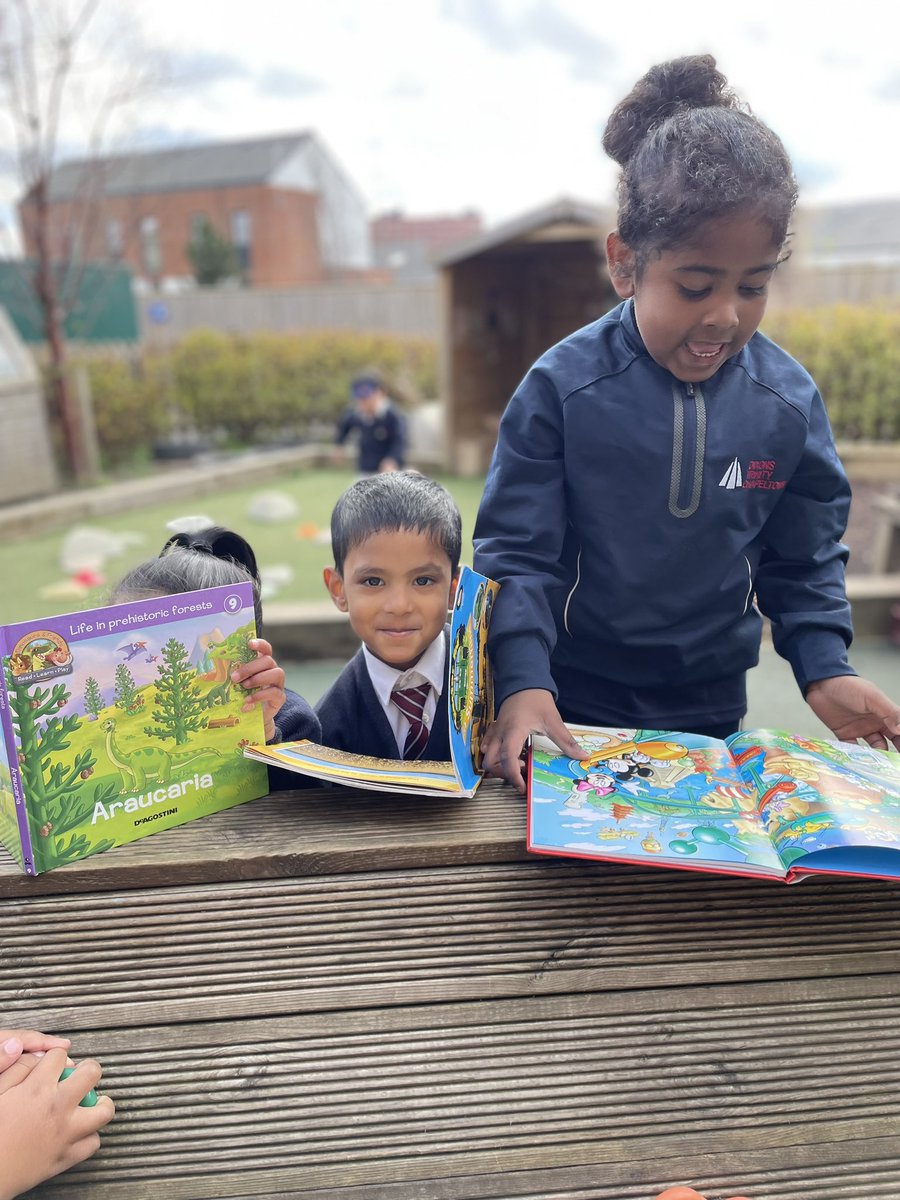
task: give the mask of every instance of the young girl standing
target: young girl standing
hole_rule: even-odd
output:
[[[805,369],[757,330],[765,311],[768,286],[783,254],[797,191],[789,159],[777,135],[742,107],[709,56],[691,56],[655,66],[612,112],[603,145],[621,167],[617,229],[606,242],[610,272],[622,305],[548,351],[527,374],[504,414],[475,530],[475,568],[502,584],[489,631],[499,716],[484,742],[484,767],[523,787],[520,753],[529,733],[544,732],[566,753],[579,753],[562,721],[726,735],[737,729],[746,709],[745,672],[758,661],[763,613],[771,619],[775,648],[788,660],[809,705],[838,737],[900,746],[900,710],[880,690],[855,675],[845,655],[853,633],[843,580],[847,550],[841,543],[851,499],[820,395]]]

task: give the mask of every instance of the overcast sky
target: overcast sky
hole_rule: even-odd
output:
[[[477,209],[492,224],[564,194],[601,203],[611,201],[615,174],[599,143],[607,112],[649,65],[675,55],[710,50],[735,88],[784,139],[795,164],[806,202],[900,196],[900,55],[881,0],[831,6],[788,0],[757,0],[752,6],[582,0],[102,0],[110,22],[127,9],[137,22],[129,37],[114,36],[115,60],[136,52],[147,63],[162,57],[176,83],[132,108],[120,144],[144,147],[307,129],[315,130],[360,189],[372,214],[396,207],[414,215]],[[77,150],[85,128],[70,104],[64,144]],[[9,176],[0,181],[0,201],[8,204],[17,192]],[[108,34],[101,11],[94,32]]]

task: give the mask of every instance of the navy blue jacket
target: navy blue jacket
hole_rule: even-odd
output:
[[[321,744],[358,754],[395,760],[400,757],[393,731],[372,685],[362,646],[316,706],[316,714],[322,724]],[[447,761],[451,759],[445,683],[443,694],[438,697],[433,726],[421,758],[433,761]],[[445,630],[445,643],[449,648],[449,632]]]
[[[558,695],[561,709],[598,722],[681,729],[736,720],[746,709],[744,672],[758,661],[762,612],[772,619],[775,647],[790,663],[801,688],[819,678],[852,673],[845,656],[853,632],[843,583],[847,549],[840,543],[849,511],[850,488],[836,452],[822,399],[806,370],[759,332],[705,384],[684,384],[655,362],[645,349],[630,300],[547,351],[527,374],[503,416],[475,530],[475,569],[501,583],[489,633],[497,703],[524,688],[546,688]]]
[[[404,464],[406,445],[406,423],[404,417],[389,404],[385,409],[371,420],[365,420],[355,408],[347,409],[339,422],[335,443],[342,444],[353,430],[358,430],[359,437],[358,452],[358,471],[366,473],[377,473],[381,463],[386,458],[393,459],[401,469]]]
[[[273,742],[281,742],[307,739],[321,744],[321,727],[318,718],[306,700],[296,692],[285,689],[285,702],[275,718],[276,733]],[[303,787],[321,786],[319,781],[279,767],[268,766],[270,791],[293,790]]]

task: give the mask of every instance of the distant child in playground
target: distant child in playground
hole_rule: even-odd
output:
[[[146,560],[130,571],[113,590],[109,603],[119,603],[244,582],[252,584],[257,632],[262,630],[261,584],[255,555],[251,547],[241,535],[216,525],[197,532],[175,534],[167,540],[158,557]],[[248,693],[243,709],[248,712],[258,703],[263,709],[266,739],[268,743],[302,739],[320,740],[319,722],[310,706],[303,697],[285,687],[285,674],[275,661],[271,644],[260,635],[248,643],[257,656],[249,662],[237,665],[231,674],[232,682],[243,687]],[[269,768],[271,790],[291,789],[299,786],[296,773]]]
[[[350,389],[352,403],[339,420],[335,435],[334,459],[337,463],[344,461],[343,445],[352,434],[358,439],[357,466],[360,474],[371,474],[402,469],[404,465],[407,435],[405,418],[391,402],[381,372],[371,369],[359,373],[353,378]]]
[[[0,1030],[0,1200],[11,1200],[94,1154],[100,1146],[99,1131],[110,1122],[116,1110],[109,1096],[91,1094],[101,1078],[100,1064],[88,1059],[75,1066],[68,1057],[69,1039],[45,1035],[32,1030]],[[67,1066],[75,1068],[64,1080],[60,1078]]]
[[[324,570],[324,581],[337,609],[348,613],[351,626],[364,644],[316,707],[325,745],[356,753],[392,759],[448,760],[450,753],[446,688],[449,648],[447,617],[457,583],[461,545],[461,518],[454,500],[441,485],[412,470],[363,478],[344,492],[334,508],[331,524],[334,565]]]
[[[617,230],[606,240],[610,274],[622,304],[546,352],[525,376],[503,416],[475,530],[475,568],[501,584],[489,635],[499,716],[484,740],[484,766],[523,788],[520,754],[531,732],[547,734],[566,754],[580,753],[563,723],[666,729],[723,737],[737,730],[746,711],[746,671],[758,662],[763,613],[771,620],[775,649],[788,660],[809,706],[837,737],[900,747],[900,708],[872,684],[856,676],[846,657],[853,632],[844,581],[846,523],[851,495],[817,387],[803,367],[758,331],[773,274],[782,260],[797,192],[791,164],[779,138],[738,101],[708,54],[655,65],[611,113],[603,146],[621,166]]]

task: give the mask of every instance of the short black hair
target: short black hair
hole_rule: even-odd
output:
[[[635,255],[638,273],[653,254],[688,243],[705,222],[741,212],[757,213],[771,228],[774,247],[783,247],[797,196],[797,186],[787,152],[776,134],[748,110],[730,88],[711,55],[691,55],[652,66],[611,113],[603,137],[604,150],[622,166],[618,190],[618,234]]]
[[[262,634],[261,583],[255,555],[251,547],[241,535],[218,526],[212,526],[197,532],[175,534],[166,541],[158,557],[146,560],[135,567],[112,589],[109,602],[113,604],[164,595],[172,595],[249,581],[253,589],[255,621],[258,636]]]
[[[461,552],[461,516],[455,501],[442,485],[414,470],[384,473],[358,480],[340,496],[334,508],[331,520],[332,547],[336,569],[342,574],[346,556],[350,551],[376,533],[410,530],[427,535],[447,554],[454,576],[458,568]]]

